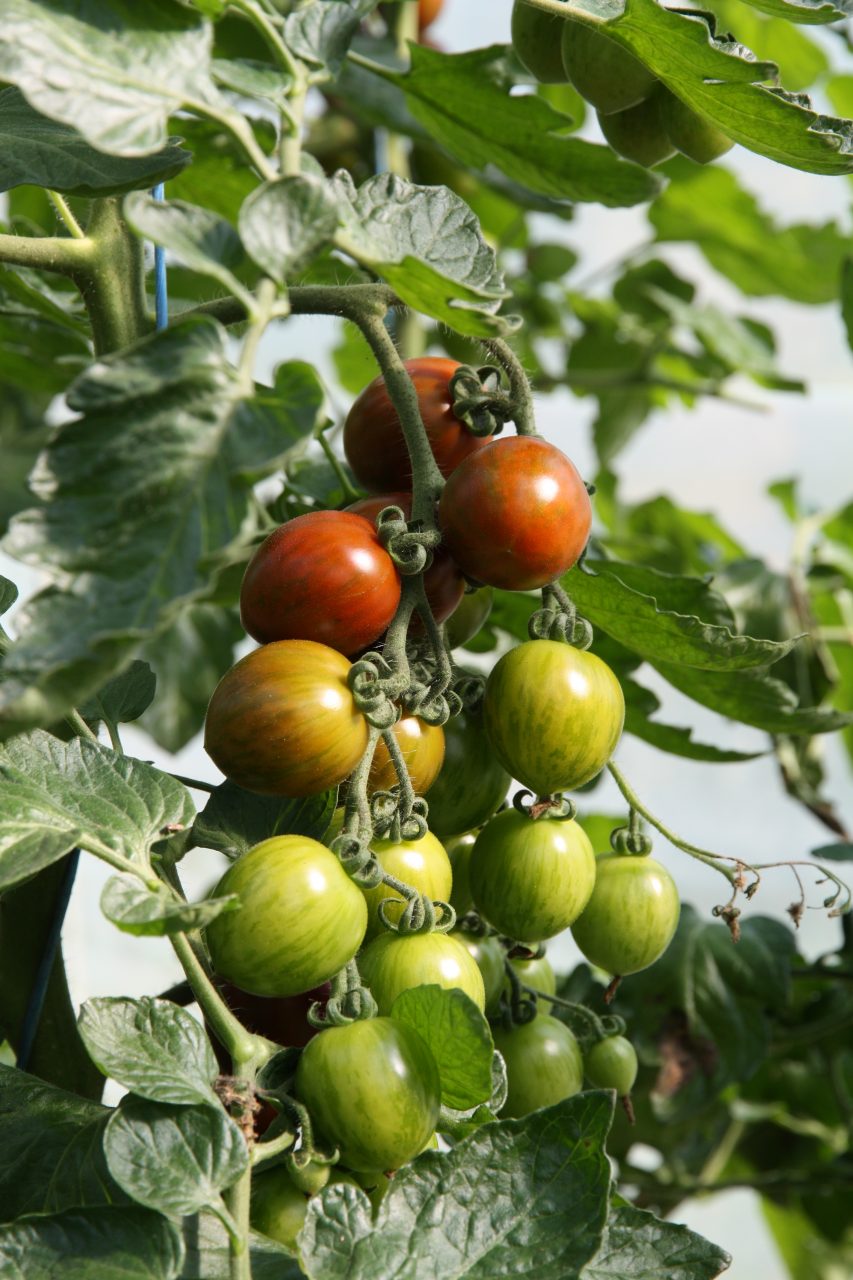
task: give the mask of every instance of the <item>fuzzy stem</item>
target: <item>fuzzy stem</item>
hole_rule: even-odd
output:
[[[64,197],[58,192],[51,190],[47,190],[47,194],[57,213],[72,237],[79,240],[85,238],[85,234]]]
[[[170,941],[196,997],[197,1002],[209,1024],[235,1063],[240,1067],[253,1061],[260,1063],[267,1055],[263,1043],[248,1032],[231,1012],[220,996],[184,934],[178,933],[170,936]]]
[[[515,407],[515,419],[518,435],[536,435],[532,389],[520,360],[507,342],[498,338],[481,340],[483,347],[498,361],[506,373],[510,383],[512,399]]]

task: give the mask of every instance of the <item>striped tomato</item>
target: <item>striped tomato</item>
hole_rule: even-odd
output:
[[[597,858],[595,888],[585,909],[571,928],[575,941],[589,962],[614,975],[625,976],[647,968],[666,950],[676,930],[680,913],[680,902],[677,887],[668,870],[652,857],[609,854]]]

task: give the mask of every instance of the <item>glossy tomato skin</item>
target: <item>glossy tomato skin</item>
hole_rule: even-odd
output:
[[[468,873],[471,853],[476,837],[476,832],[467,832],[446,841],[445,846],[452,867],[452,885],[450,901],[458,917],[462,917],[473,908],[473,899],[471,893]]]
[[[424,31],[437,19],[443,8],[444,4],[444,0],[419,0],[418,7],[418,18],[420,31]]]
[[[465,575],[482,584],[512,590],[536,589],[559,577],[575,564],[588,542],[592,514],[589,496],[577,469],[559,449],[538,437],[519,436],[495,440],[462,463],[450,476],[439,503],[438,521],[446,547]]]
[[[285,1166],[280,1165],[270,1169],[260,1171],[252,1176],[250,1220],[253,1228],[284,1246],[295,1254],[297,1250],[297,1237],[305,1221],[310,1197],[294,1185]],[[330,1173],[326,1185],[342,1184],[355,1186],[359,1185],[353,1175],[335,1168]]]
[[[578,823],[544,817],[534,821],[511,807],[492,818],[478,835],[471,857],[469,872],[470,885],[478,911],[500,933],[519,941],[536,942],[555,936],[575,921],[590,899],[596,876],[596,859],[588,837]]]
[[[319,1135],[340,1149],[341,1163],[359,1172],[380,1172],[398,1168],[415,1157],[430,1140],[438,1119],[440,1092],[438,1069],[426,1043],[411,1027],[383,1016],[326,1029],[305,1047],[296,1074],[296,1095],[308,1107]]]
[[[479,632],[487,620],[492,610],[494,597],[492,588],[482,587],[473,591],[467,592],[463,595],[457,607],[447,621],[445,634],[449,648],[462,647]]]
[[[443,845],[428,831],[421,839],[415,841],[374,839],[370,844],[385,871],[432,899],[448,901],[452,885],[452,874],[450,861]],[[387,905],[386,914],[396,924],[402,912],[402,898],[397,892],[384,883],[373,888],[361,890],[367,903],[369,916],[367,939],[371,939],[385,931],[378,914],[379,905],[384,899],[391,898],[401,901],[401,906]]]
[[[439,547],[434,551],[432,565],[424,572],[424,587],[427,599],[436,622],[442,623],[453,614],[463,597],[465,588],[465,579],[445,548]],[[398,492],[359,500],[348,507],[347,511],[359,514],[374,524],[380,512],[385,508],[392,505],[399,507],[404,513],[407,520],[411,518],[412,493]],[[416,633],[424,628],[416,616],[412,624]]]
[[[270,643],[248,654],[226,673],[215,689],[208,708],[205,729],[205,747],[215,764],[235,783],[255,793],[299,797],[311,795],[340,783],[353,771],[367,747],[368,724],[356,707],[347,683],[350,662],[330,647],[310,641],[289,640]]]
[[[412,489],[412,469],[400,424],[381,375],[366,387],[352,404],[344,426],[343,441],[345,456],[356,478],[370,492],[381,493]],[[405,366],[414,382],[424,426],[440,471],[447,477],[469,455],[483,448],[489,439],[477,437],[453,414],[450,380],[460,363],[447,358],[425,356],[406,361]]]
[[[464,710],[444,724],[445,744],[444,764],[429,793],[429,826],[443,841],[477,827],[493,814],[505,797],[510,783],[510,776],[496,757],[485,731],[482,714]]]
[[[478,935],[455,929],[449,936],[459,941],[466,949],[478,965],[483,979],[485,992],[485,1009],[490,1010],[498,1004],[505,979],[504,957],[506,953],[494,935]]]
[[[621,735],[624,719],[624,697],[618,681],[609,667],[598,657],[560,642],[540,639],[521,643],[498,660],[487,681],[483,707],[484,723],[494,753],[514,778],[540,796],[577,788],[597,775],[611,757]]]
[[[396,723],[391,730],[401,750],[415,792],[420,795],[427,793],[434,783],[441,769],[445,754],[445,735],[441,726],[430,725],[416,716],[408,715]],[[382,790],[389,790],[398,783],[397,773],[387,748],[380,737],[376,747],[368,778],[368,790],[370,794]]]
[[[675,933],[680,913],[680,900],[674,880],[665,867],[651,857],[608,854],[597,858],[595,889],[587,906],[572,928],[573,937],[586,958],[593,964],[614,975],[625,976],[645,969],[663,954]]]
[[[522,983],[536,991],[548,994],[556,994],[556,975],[546,955],[531,958],[513,957],[509,961]],[[549,1014],[553,1006],[551,1002],[538,996],[535,1001],[539,1014]],[[503,986],[508,997],[510,993],[510,985],[508,977]]]
[[[215,972],[254,996],[290,996],[305,992],[330,979],[353,958],[363,939],[367,924],[367,908],[360,890],[346,874],[335,856],[324,845],[307,837],[291,835],[270,838],[242,855],[229,867],[213,892],[215,897],[236,893],[242,902],[241,910],[220,914],[206,929],[207,940]]]
[[[611,1036],[597,1042],[586,1054],[584,1060],[585,1073],[590,1083],[597,1088],[614,1089],[619,1097],[624,1097],[629,1095],[635,1083],[638,1072],[638,1061],[636,1051],[630,1041],[622,1036]]]
[[[317,641],[350,656],[365,648],[386,631],[400,603],[401,579],[392,559],[381,544],[373,522],[352,512],[318,511],[298,516],[273,531],[257,549],[246,569],[241,588],[240,603],[241,620],[246,631],[262,645],[276,640],[299,639]]]
[[[583,1063],[580,1048],[573,1034],[565,1025],[549,1015],[539,1015],[529,1023],[506,1030],[502,1027],[493,1028],[494,1044],[506,1061],[509,1095],[500,1115],[504,1117],[522,1117],[539,1108],[550,1106],[580,1091],[583,1083]]]
[[[461,943],[447,934],[436,933],[401,936],[386,931],[368,944],[359,958],[360,972],[378,1004],[380,1014],[390,1013],[395,1000],[401,992],[420,985],[436,984],[447,989],[459,988],[483,1010],[485,1006],[485,992],[483,978],[475,960]]]

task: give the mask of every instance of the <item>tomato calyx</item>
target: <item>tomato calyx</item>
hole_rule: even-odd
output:
[[[486,437],[499,434],[506,422],[515,416],[515,407],[507,392],[502,388],[500,370],[494,366],[484,366],[476,369],[462,364],[451,377],[449,386],[454,416],[466,425],[471,433],[478,437]]]
[[[610,837],[611,846],[614,852],[622,856],[637,857],[646,857],[651,854],[653,847],[652,840],[642,831],[641,826],[640,816],[632,806],[629,811],[628,821],[626,825],[613,830]]]
[[[536,797],[529,789],[522,789],[515,793],[512,800],[513,808],[521,814],[535,821],[546,817],[558,821],[573,821],[577,815],[577,807],[569,797],[560,792],[550,795]]]
[[[528,633],[531,639],[548,639],[563,642],[582,650],[589,649],[593,638],[592,628],[589,622],[578,615],[576,606],[568,594],[557,581],[542,587],[542,606],[531,615],[528,624]]]

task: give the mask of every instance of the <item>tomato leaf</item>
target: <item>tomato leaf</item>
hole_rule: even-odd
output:
[[[853,843],[841,841],[835,843],[824,845],[812,850],[810,856],[817,861],[846,861],[853,860]]]
[[[218,1066],[209,1041],[198,1021],[183,1009],[166,1000],[144,997],[140,999],[120,998],[97,998],[86,1001],[82,1006],[78,1024],[81,1036],[91,1056],[103,1073],[138,1095],[153,1101],[179,1105],[208,1104],[214,1107],[220,1105],[211,1085],[218,1072]]]
[[[140,858],[160,839],[167,824],[187,827],[195,811],[185,786],[147,763],[117,754],[99,743],[76,737],[66,744],[42,730],[12,740],[0,749],[0,780],[7,785],[0,788],[0,890],[11,886],[79,846],[97,854],[118,854],[132,861]]]
[[[628,1277],[664,1277],[668,1280],[712,1280],[730,1265],[731,1257],[724,1251],[682,1225],[660,1219],[629,1204],[612,1205],[599,1253],[581,1270],[580,1280],[624,1280]]]
[[[652,664],[674,687],[687,696],[721,715],[772,733],[802,734],[831,732],[853,723],[853,713],[844,713],[828,707],[798,705],[797,696],[788,685],[761,670],[701,670],[659,661]]]
[[[111,1175],[137,1203],[173,1215],[193,1214],[204,1207],[220,1205],[220,1191],[229,1186],[244,1172],[248,1162],[248,1150],[240,1129],[220,1106],[168,1106],[128,1095],[111,1117],[104,1136],[104,1150]]]
[[[308,797],[295,799],[256,795],[229,781],[225,781],[213,791],[203,810],[196,817],[192,831],[193,842],[202,847],[216,849],[233,859],[272,836],[295,834],[322,840],[328,828],[336,803],[335,789]]]
[[[450,152],[461,164],[479,171],[491,162],[511,179],[534,192],[558,201],[592,201],[615,207],[635,204],[649,199],[659,188],[661,179],[638,166],[619,159],[609,148],[564,135],[570,121],[538,96],[510,96],[508,88],[495,82],[489,67],[504,50],[498,46],[450,56],[419,45],[411,45],[411,69],[404,75],[387,70],[386,78],[403,90],[411,113],[433,139]]]
[[[316,0],[302,10],[289,14],[284,25],[285,40],[295,56],[311,64],[318,65],[333,73],[339,69],[363,17],[375,7],[375,0]]]
[[[332,239],[339,224],[340,214],[332,186],[322,178],[304,174],[285,178],[258,187],[247,199],[240,210],[239,223],[240,234],[249,254],[272,278],[282,283],[289,277],[302,271],[310,262]]]
[[[447,990],[437,985],[430,984],[411,988],[401,993],[394,1002],[391,1012],[392,1017],[411,1026],[427,1043],[439,1069],[442,1103],[456,1110],[465,1110],[487,1101],[492,1095],[492,1063],[494,1048],[488,1022],[472,1000],[463,992],[457,989]]]
[[[523,1119],[486,1124],[447,1153],[427,1152],[396,1175],[372,1222],[368,1197],[353,1187],[336,1185],[311,1200],[300,1240],[300,1258],[307,1275],[315,1280],[375,1280],[392,1275],[399,1280],[446,1280],[447,1276],[476,1279],[534,1272],[538,1280],[561,1280],[574,1275],[596,1254],[602,1238],[610,1177],[604,1142],[612,1117],[612,1097],[598,1091],[575,1096]]]
[[[625,730],[661,750],[687,758],[717,763],[734,763],[756,758],[765,751],[745,752],[723,748],[695,741],[692,735],[692,729],[672,726],[649,718],[661,706],[658,697],[630,678],[622,677],[620,681],[626,700]]]
[[[163,887],[156,892],[150,891],[136,879],[128,876],[113,876],[105,885],[100,901],[101,909],[105,916],[122,931],[137,936],[165,936],[180,932],[203,928],[223,912],[239,908],[239,900],[236,895],[215,899],[209,898],[196,903],[180,903]]]
[[[51,724],[128,663],[140,641],[171,626],[182,608],[212,590],[210,570],[202,560],[235,540],[248,520],[252,483],[278,466],[286,453],[314,428],[324,398],[320,382],[310,366],[292,361],[278,367],[275,387],[259,387],[250,399],[228,357],[226,330],[210,319],[187,319],[119,354],[100,360],[76,382],[67,399],[79,416],[56,431],[31,481],[44,504],[17,516],[5,544],[18,558],[55,570],[61,583],[40,592],[18,616],[19,639],[5,659],[5,682],[0,688],[0,722],[6,735],[38,723]]]
[[[145,661],[135,660],[124,672],[108,681],[80,710],[81,715],[92,725],[104,721],[114,725],[135,721],[143,714],[154,698],[156,686],[156,678],[149,665]]]
[[[63,1271],[83,1280],[174,1280],[182,1274],[184,1244],[179,1228],[165,1216],[138,1207],[71,1209],[55,1215],[25,1218],[0,1228],[0,1273],[9,1280],[52,1280]]]
[[[186,1260],[179,1280],[231,1280],[231,1263],[229,1241],[224,1225],[212,1213],[202,1212],[198,1216],[185,1219],[183,1224],[186,1249]],[[249,1247],[252,1280],[304,1280],[304,1274],[295,1258],[285,1248],[268,1237],[253,1231],[249,1233]]]
[[[189,269],[216,279],[227,291],[240,295],[245,291],[230,268],[237,268],[245,256],[239,235],[229,223],[212,212],[181,200],[154,200],[147,192],[137,191],[126,197],[123,203],[123,212],[129,224],[139,235],[168,250]]]
[[[774,17],[784,18],[791,22],[810,25],[825,24],[843,20],[851,15],[849,0],[843,0],[837,5],[830,0],[746,0],[755,8]]]

